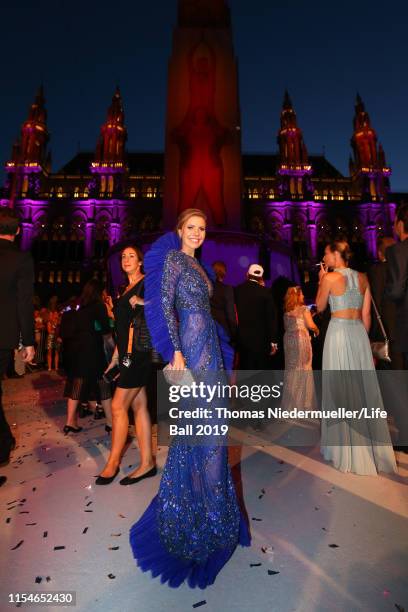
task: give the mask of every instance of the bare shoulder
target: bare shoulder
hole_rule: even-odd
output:
[[[360,287],[364,292],[369,285],[368,277],[366,273],[360,272],[358,272],[358,278]]]
[[[323,280],[327,280],[325,281],[330,285],[334,284],[334,283],[343,278],[342,274],[338,272],[334,271],[332,272],[328,272],[323,278]]]

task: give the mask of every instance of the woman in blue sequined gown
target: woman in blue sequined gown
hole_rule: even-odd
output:
[[[239,508],[228,462],[226,445],[190,446],[177,437],[170,447],[158,493],[143,515],[130,531],[130,543],[138,566],[144,571],[150,571],[172,587],[178,587],[186,580],[191,587],[204,588],[213,583],[217,575],[233,553],[238,544],[249,546],[250,538],[247,525]],[[194,257],[194,252],[204,242],[206,221],[204,213],[196,209],[189,209],[180,216],[176,233],[167,234],[154,243],[145,258],[145,314],[155,349],[178,370],[186,368],[196,371],[228,369],[232,366],[232,351],[212,319],[210,308],[211,283],[202,267]]]

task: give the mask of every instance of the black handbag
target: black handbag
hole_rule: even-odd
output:
[[[133,327],[133,339],[132,348],[136,351],[147,352],[152,350],[152,345],[150,335],[144,314],[144,308],[140,306],[139,309],[136,305],[135,313],[131,323]],[[140,297],[141,290],[144,286],[144,281],[142,281],[138,288],[137,297]]]

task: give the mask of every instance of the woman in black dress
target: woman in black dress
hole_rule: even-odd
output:
[[[60,333],[63,343],[64,365],[67,375],[64,396],[68,398],[67,422],[64,428],[65,433],[77,433],[82,429],[77,422],[77,409],[79,401],[86,401],[91,394],[99,398],[107,415],[111,411],[111,385],[103,380],[103,374],[107,364],[104,352],[103,335],[111,333],[107,312],[102,300],[102,288],[97,280],[93,279],[86,283],[79,299],[78,308],[72,307],[62,315]]]
[[[151,373],[151,350],[137,350],[129,335],[130,325],[136,316],[139,325],[146,325],[143,312],[144,300],[144,276],[141,270],[143,262],[143,255],[139,247],[129,246],[121,252],[121,265],[128,279],[128,285],[114,306],[114,311],[117,345],[114,354],[106,372],[119,365],[119,377],[112,404],[112,447],[107,463],[97,479],[96,484],[110,484],[119,472],[121,458],[128,432],[128,410],[131,406],[134,412],[136,433],[141,459],[140,464],[136,470],[121,480],[120,484],[126,485],[133,484],[144,478],[153,476],[157,473],[152,453],[151,421],[147,405],[146,387]],[[129,360],[123,359],[129,354]],[[138,334],[135,328],[134,335]]]

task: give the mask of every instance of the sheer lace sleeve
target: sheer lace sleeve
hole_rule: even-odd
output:
[[[161,301],[164,314],[167,324],[170,337],[175,351],[181,351],[181,345],[178,330],[178,326],[175,309],[176,293],[177,286],[181,272],[181,261],[177,251],[170,251],[165,259],[161,289]]]
[[[170,265],[170,261],[167,265],[167,258],[170,253],[174,253],[173,258],[180,247],[180,240],[175,232],[169,232],[154,242],[144,259],[145,279],[145,293],[144,297],[145,303],[145,315],[154,348],[162,356],[165,361],[171,361],[173,357],[175,349],[173,338],[170,334],[170,326],[174,331],[174,325],[169,326],[168,314],[164,312],[162,296],[162,286],[169,284],[174,286],[173,301],[175,296],[175,290],[177,285],[176,280],[171,278],[171,272],[168,268],[165,275],[169,278],[164,279],[164,268]],[[177,344],[178,335],[175,338]]]

